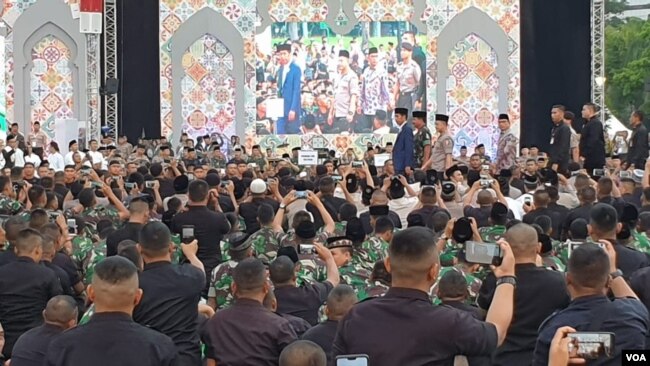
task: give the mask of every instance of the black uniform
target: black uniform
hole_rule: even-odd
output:
[[[642,122],[641,124],[633,129],[632,135],[630,141],[627,159],[627,164],[634,164],[636,169],[644,169],[646,160],[648,158],[649,152],[650,147],[648,141],[648,131]]]
[[[56,325],[46,323],[27,332],[22,335],[15,344],[11,358],[11,363],[18,366],[42,366],[45,359],[47,349],[52,340],[63,332],[63,328]]]
[[[200,340],[197,330],[196,320],[198,315],[197,305],[205,284],[205,276],[202,271],[190,264],[178,265],[173,265],[169,262],[164,261],[145,264],[144,270],[139,277],[139,285],[143,292],[143,297],[133,313],[133,319],[138,323],[167,335],[173,340],[178,351],[178,364],[193,366],[201,365]]]
[[[88,323],[71,329],[62,334],[50,343],[44,365],[49,366],[69,366],[78,365],[111,366],[115,365],[126,366],[166,366],[175,365],[177,351],[172,340],[164,334],[135,323],[128,314],[119,312],[107,312],[103,313],[95,313],[91,318]]]
[[[206,358],[216,360],[218,366],[244,365],[277,366],[279,359],[279,355],[283,349],[297,338],[295,333],[289,321],[265,308],[261,303],[255,300],[244,298],[238,298],[231,307],[217,312],[208,322],[205,327]]]
[[[311,326],[318,324],[318,313],[319,309],[325,302],[329,293],[333,289],[333,285],[328,281],[320,283],[304,284],[301,286],[287,286],[275,287],[274,291],[278,304],[277,313],[282,314],[288,314],[305,319]]]
[[[36,263],[29,257],[20,257],[15,261],[0,267],[0,320],[5,332],[5,343],[2,354],[9,359],[14,344],[21,334],[42,324],[43,320],[42,312],[45,308],[50,298],[63,293],[59,280],[54,271],[46,267]]]
[[[373,231],[372,227],[370,223],[370,219],[371,217],[369,212],[364,212],[359,215],[359,218],[363,226],[364,230],[367,235],[371,234]],[[395,228],[401,229],[402,227],[401,220],[398,214],[393,211],[389,211],[387,216],[393,223]]]
[[[493,356],[492,365],[529,365],[533,355],[538,334],[537,330],[544,320],[554,312],[563,309],[568,306],[570,301],[563,274],[531,264],[516,264],[515,273],[518,279],[518,285],[515,291],[515,299],[513,317],[506,338],[503,343],[497,350]],[[496,286],[496,278],[491,272],[482,284],[477,302],[481,308],[488,309],[492,301]]]
[[[553,127],[551,135],[551,142],[549,152],[549,164],[558,164],[558,171],[563,172],[567,170],[570,157],[570,146],[571,132],[570,127],[561,122]]]
[[[563,235],[567,235],[569,231],[571,224],[577,219],[584,219],[587,223],[590,222],[590,214],[592,209],[594,205],[591,203],[587,203],[580,206],[570,210],[564,220],[563,227]]]
[[[373,366],[417,365],[452,365],[455,355],[480,356],[488,356],[497,348],[498,338],[496,327],[492,324],[480,321],[467,312],[462,312],[447,306],[433,306],[427,293],[413,289],[392,287],[382,298],[373,298],[355,305],[340,322],[333,348],[333,357],[350,354],[367,354]]]
[[[327,357],[329,363],[332,359],[332,347],[337,330],[338,325],[338,321],[330,320],[329,319],[313,327],[306,332],[302,335],[301,339],[311,341],[319,345],[324,351]]]
[[[585,158],[584,167],[590,175],[592,169],[602,169],[605,165],[606,161],[605,152],[605,142],[602,122],[595,117],[585,123],[582,130],[579,147],[581,156]]]

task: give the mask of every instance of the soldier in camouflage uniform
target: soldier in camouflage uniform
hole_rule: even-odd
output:
[[[495,243],[502,238],[506,231],[506,228],[508,209],[504,204],[498,202],[493,205],[491,211],[489,221],[492,226],[479,228],[479,233],[483,241],[490,243]]]
[[[467,283],[467,287],[468,295],[466,304],[471,305],[476,305],[477,298],[482,284],[482,280],[478,278],[475,274],[480,267],[478,264],[471,264],[466,261],[464,249],[461,249],[457,254],[457,259],[458,263],[456,265],[447,267],[442,267],[438,275],[438,278],[432,288],[433,300],[434,304],[440,304],[441,302],[437,296],[438,290],[438,283],[444,274],[451,270],[459,272],[464,276]]]
[[[260,147],[259,145],[254,145],[252,149],[252,153],[248,161],[250,163],[255,163],[260,171],[264,171],[266,167],[267,163],[266,159],[264,157],[261,152]]]
[[[387,271],[383,260],[374,263],[370,281],[370,285],[365,292],[368,297],[378,297],[383,296],[387,292],[391,285],[392,278],[390,273]]]
[[[20,202],[10,197],[3,194],[0,197],[0,215],[7,215],[11,216],[16,215],[20,213],[25,210],[25,206]]]
[[[361,266],[354,264],[352,260],[354,249],[352,241],[344,237],[334,237],[328,239],[327,246],[331,253],[339,269],[340,282],[351,286],[354,290],[359,300],[362,300],[368,297],[366,290],[369,286],[371,276],[371,272]]]
[[[211,168],[218,169],[225,169],[227,164],[227,160],[225,156],[217,146],[212,152],[210,157],[209,158],[209,165]]]
[[[111,203],[117,208],[99,206],[98,207],[94,189],[88,188],[83,189],[79,194],[79,202],[84,208],[80,216],[90,223],[96,224],[103,219],[107,219],[113,222],[116,227],[121,226],[122,221],[129,216],[129,212],[120,200],[117,198],[108,185],[104,184],[102,190]]]
[[[645,232],[639,232],[635,230],[633,232],[634,237],[633,248],[643,253],[650,254],[650,241]]]
[[[280,240],[284,233],[274,231],[272,227],[263,227],[261,228],[246,239],[252,244],[254,256],[264,261],[269,262],[276,258]],[[230,243],[224,239],[221,244],[222,254],[222,258],[226,261],[230,259],[228,252],[230,245]]]
[[[417,131],[414,137],[415,156],[417,167],[423,167],[424,163],[428,161],[431,155],[431,144],[432,136],[430,131],[427,126],[427,119],[426,112],[422,111],[413,111],[413,125]]]
[[[253,252],[252,243],[247,240],[245,233],[240,233],[238,237],[231,236],[229,253],[231,258],[229,261],[220,264],[212,270],[208,294],[208,305],[215,309],[223,309],[228,307],[233,304],[234,299],[231,286],[233,282],[232,275],[236,266],[241,261],[254,255]]]

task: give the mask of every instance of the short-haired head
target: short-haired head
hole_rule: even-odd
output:
[[[608,284],[610,269],[610,262],[609,257],[605,251],[596,244],[586,243],[579,246],[573,250],[567,266],[567,279],[569,286],[581,289],[589,289],[602,292]]]
[[[504,237],[511,247],[515,258],[535,258],[536,256],[539,244],[537,231],[531,226],[523,223],[512,226],[508,229]]]
[[[63,326],[67,328],[75,324],[78,316],[78,307],[76,301],[71,296],[65,295],[57,295],[49,300],[43,313],[46,323],[52,323]]]
[[[138,270],[135,264],[125,258],[118,256],[111,256],[98,263],[95,267],[92,283],[89,287],[89,298],[96,304],[96,310],[111,311],[119,311],[125,309],[133,309],[141,298],[142,292],[139,288]]]
[[[327,308],[326,313],[329,320],[341,320],[358,300],[353,288],[351,286],[344,284],[340,284],[335,287],[332,290],[328,295],[326,304]]]
[[[233,279],[236,293],[240,296],[243,296],[251,294],[258,294],[265,291],[264,290],[268,285],[267,283],[266,268],[262,261],[256,258],[248,258],[238,263],[238,264],[235,268],[233,274]]]
[[[287,256],[278,256],[274,261],[270,263],[269,268],[269,272],[271,281],[276,285],[285,284],[289,283],[294,280],[295,276],[295,265],[293,261]]]
[[[434,242],[433,233],[430,229],[422,227],[413,227],[399,232],[394,235],[389,247],[389,257],[387,260],[387,268],[392,275],[394,281],[406,281],[411,283],[415,283],[431,282],[436,280],[439,264],[439,255]]]
[[[43,238],[41,234],[37,231],[31,228],[27,228],[20,231],[17,236],[13,243],[15,247],[16,253],[19,256],[32,256],[36,254],[39,256],[39,260],[42,252],[43,242]]]
[[[315,343],[307,340],[299,340],[290,344],[282,350],[279,359],[279,366],[327,366],[327,356],[321,347]]]
[[[171,235],[169,228],[161,222],[156,221],[152,221],[143,226],[140,232],[139,239],[139,244],[143,254],[148,257],[155,257],[164,255],[170,251]]]

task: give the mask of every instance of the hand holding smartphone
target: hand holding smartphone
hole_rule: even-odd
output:
[[[192,242],[195,238],[194,233],[194,226],[192,225],[185,225],[182,227],[181,234],[181,238],[183,243],[188,244]]]
[[[492,265],[499,266],[503,258],[503,254],[500,245],[497,243],[483,243],[471,241],[467,241],[465,244],[465,254],[468,262],[473,263]]]

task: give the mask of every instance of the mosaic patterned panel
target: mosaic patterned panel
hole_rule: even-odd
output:
[[[161,48],[160,59],[161,117],[163,134],[171,136],[172,124],[172,72],[169,41],[178,28],[194,14],[205,7],[210,7],[228,19],[242,35],[244,39],[245,60],[246,64],[245,70],[254,70],[255,58],[254,34],[256,17],[256,0],[160,0],[160,40]],[[245,120],[247,125],[253,125],[255,118],[254,112],[255,98],[254,85],[250,83],[254,76],[254,72],[247,71],[245,77],[245,91],[246,105],[254,108],[246,108],[246,117],[239,120]],[[190,107],[188,98],[183,98],[183,114]],[[185,124],[184,129],[189,128]]]
[[[31,121],[41,121],[45,132],[51,135],[53,134],[53,120],[58,119],[66,119],[73,118],[73,100],[74,92],[72,71],[69,65],[71,58],[70,49],[60,40],[51,35],[45,37],[37,43],[32,51],[31,57],[33,64],[30,76],[30,87]]]
[[[446,87],[448,98],[447,110],[454,122],[449,128],[456,138],[455,150],[457,154],[460,146],[464,145],[471,149],[481,143],[485,144],[487,155],[495,156],[498,137],[497,125],[498,121],[498,96],[499,81],[496,74],[497,62],[497,54],[485,41],[475,34],[471,34],[463,40],[457,43],[449,56],[448,65],[451,74],[446,81]]]
[[[6,120],[8,125],[14,122],[14,86],[13,82],[14,68],[13,57],[14,49],[12,28],[19,16],[38,0],[2,0],[4,3],[4,10],[2,13],[2,18],[7,26],[7,35],[5,40],[4,49],[5,56],[4,61],[5,75],[4,73],[6,90],[0,90],[0,93],[5,94],[6,102]],[[76,3],[80,0],[61,0],[65,3],[70,4]],[[16,49],[20,52],[20,47]],[[51,133],[45,128],[46,132]]]
[[[193,138],[207,134],[219,133],[229,136],[235,134],[235,78],[233,74],[233,57],[227,47],[213,36],[206,34],[192,45],[183,56],[183,64],[185,75],[182,80],[182,115],[185,122],[183,130]]]
[[[447,111],[450,116],[450,127],[452,131],[457,132],[456,141],[458,147],[462,144],[469,146],[469,153],[473,152],[473,146],[484,143],[489,154],[487,147],[498,141],[498,130],[496,124],[496,117],[498,113],[505,112],[509,113],[512,124],[512,131],[519,136],[521,107],[520,98],[520,11],[519,0],[427,0],[427,6],[421,18],[426,22],[428,29],[427,33],[429,38],[427,64],[427,91],[428,111]],[[437,79],[437,38],[449,22],[454,18],[470,7],[474,7],[482,11],[502,28],[508,37],[508,74],[509,78],[508,87],[508,111],[498,111],[497,100],[485,89],[481,92],[474,92],[464,103],[474,106],[474,112],[470,113],[453,104],[451,95],[448,95],[448,106],[443,107],[437,105],[437,93],[436,86],[438,82],[446,82]],[[453,76],[456,65],[449,65]],[[476,109],[487,108],[481,113],[476,114]],[[488,118],[493,118],[492,125],[487,125]],[[450,92],[452,88],[447,84],[446,90]],[[463,66],[458,66],[457,73],[461,71]],[[493,77],[488,83],[498,81]],[[496,86],[492,87],[488,90],[496,91]],[[489,48],[484,41],[479,41]],[[472,36],[468,34],[466,41]],[[496,66],[496,62],[491,67]]]

